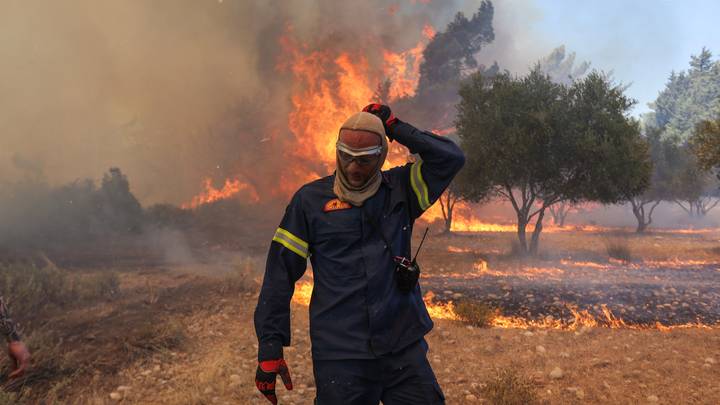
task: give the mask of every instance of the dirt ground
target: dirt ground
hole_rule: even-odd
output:
[[[76,372],[60,376],[45,373],[41,382],[30,373],[25,385],[19,385],[26,403],[110,404],[266,404],[254,387],[257,345],[252,320],[263,263],[261,254],[211,264],[205,263],[147,268],[116,269],[121,277],[121,295],[93,306],[47,315],[47,320],[24,325],[33,346],[33,328],[54,327],[56,343],[74,354]],[[497,369],[513,368],[530,383],[540,403],[559,404],[611,403],[720,404],[720,328],[680,328],[672,330],[584,327],[575,330],[491,328],[476,328],[460,321],[437,319],[435,329],[428,335],[429,357],[449,404],[490,403],[483,389],[493,378]],[[718,283],[717,233],[676,234],[658,233],[642,237],[573,232],[544,235],[544,255],[539,262],[520,263],[509,254],[510,234],[433,236],[421,258],[425,266],[424,288],[443,296],[438,280],[470,275],[481,284],[505,280],[509,283],[554,278],[549,272],[526,276],[528,268],[560,268],[563,260],[580,260],[610,267],[610,273],[625,272],[621,277],[651,278],[662,288],[664,277],[675,274],[663,267],[660,276],[642,273],[645,262],[701,260],[704,280],[691,282],[709,284]],[[292,392],[278,387],[280,404],[311,404],[314,396],[306,306],[293,303],[293,345],[285,351],[296,388]],[[176,342],[149,334],[156,345],[144,348],[133,335],[142,335],[149,325],[171,324],[183,337]],[[609,237],[625,239],[634,255],[633,262],[622,264],[609,260],[604,243]],[[581,270],[581,278],[592,278],[593,265]],[[683,274],[692,274],[698,263],[682,267]],[[483,273],[474,265],[480,259],[488,263]],[[31,347],[38,358],[44,357],[41,347]],[[702,292],[698,302],[715,298]],[[522,293],[514,299],[526,300]],[[599,273],[606,279],[608,270]],[[458,292],[450,291],[447,300]]]
[[[515,367],[534,382],[539,397],[553,404],[594,403],[651,403],[654,395],[661,404],[678,404],[685,403],[712,404],[720,402],[720,364],[720,331],[682,330],[669,332],[593,329],[577,332],[546,330],[486,329],[470,328],[456,321],[439,321],[428,339],[430,346],[429,356],[449,404],[483,403],[482,384],[491,379],[496,368]],[[125,403],[206,404],[265,403],[253,386],[256,361],[256,344],[251,322],[252,308],[238,300],[227,300],[214,311],[199,311],[187,317],[183,322],[194,336],[186,350],[158,354],[131,365],[114,376],[115,388],[89,396],[96,403],[113,403],[108,397],[112,391],[123,393]],[[291,392],[278,387],[280,404],[312,404],[314,390],[307,324],[307,307],[293,305],[294,345],[286,351],[295,386]],[[562,370],[562,377],[555,379],[549,375],[557,367]]]

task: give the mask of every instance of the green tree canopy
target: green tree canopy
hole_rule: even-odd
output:
[[[699,164],[702,169],[707,170],[720,167],[720,117],[712,121],[703,121],[697,125],[695,133],[691,139],[691,143]]]
[[[669,137],[679,143],[686,142],[690,139],[698,122],[715,118],[720,114],[720,62],[712,60],[712,53],[704,47],[699,54],[691,56],[690,69],[678,73],[672,72],[664,89],[660,92],[656,101],[649,105],[653,112],[645,117],[645,124],[664,130],[663,137]]]
[[[638,123],[626,116],[634,101],[625,96],[621,87],[613,84],[605,75],[595,72],[569,86],[554,82],[537,67],[527,77],[515,78],[506,73],[485,79],[480,73],[472,75],[461,87],[458,109],[457,127],[466,155],[466,166],[458,178],[458,192],[467,199],[479,201],[494,197],[505,199],[511,203],[517,215],[518,239],[521,249],[528,253],[536,253],[545,212],[550,205],[563,201],[577,202],[582,200],[609,203],[621,201],[641,193],[648,184],[650,169],[647,143],[640,135]],[[529,244],[526,238],[526,227],[533,220],[535,226]]]
[[[692,216],[702,216],[718,204],[717,198],[717,187],[712,185],[712,177],[709,171],[712,166],[708,161],[712,155],[713,119],[720,116],[720,62],[714,61],[712,53],[704,47],[699,54],[691,56],[690,69],[678,73],[672,72],[665,89],[660,92],[656,101],[649,106],[655,111],[645,116],[646,127],[650,130],[657,128],[662,139],[675,144],[664,144],[664,161],[655,161],[656,165],[665,165],[669,173],[662,186],[666,190],[663,199],[674,202]]]

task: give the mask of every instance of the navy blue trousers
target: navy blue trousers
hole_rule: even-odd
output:
[[[423,339],[397,353],[375,359],[361,360],[318,360],[313,362],[314,373],[317,390],[316,405],[378,405],[381,401],[385,405],[441,405],[445,403],[444,397],[431,367],[427,359],[428,346],[424,339]]]

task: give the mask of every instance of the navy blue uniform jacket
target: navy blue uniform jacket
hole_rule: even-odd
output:
[[[337,198],[333,191],[334,175],[311,182],[300,188],[293,197],[270,246],[264,279],[254,317],[259,346],[259,361],[282,357],[282,346],[290,346],[290,303],[295,283],[305,272],[309,256],[313,269],[314,285],[310,305],[310,330],[313,360],[370,359],[398,351],[419,340],[432,329],[433,325],[423,301],[419,285],[410,293],[403,293],[396,287],[394,256],[410,257],[413,223],[443,192],[464,163],[464,157],[459,147],[449,139],[419,130],[404,122],[399,122],[393,126],[394,139],[421,156],[417,162],[383,172],[383,180],[378,192],[359,207],[326,211],[324,207],[328,202]]]

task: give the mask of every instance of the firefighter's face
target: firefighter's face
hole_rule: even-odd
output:
[[[338,162],[350,183],[354,187],[361,187],[375,174],[376,168],[381,155],[377,154],[360,156],[355,157],[338,150],[339,157]],[[381,146],[381,142],[377,134],[365,131],[344,129],[340,133],[339,141],[351,148],[361,149],[376,146]]]

